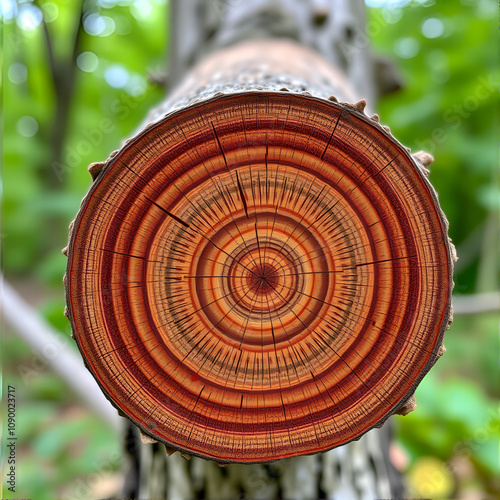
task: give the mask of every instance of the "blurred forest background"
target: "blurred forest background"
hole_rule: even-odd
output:
[[[168,60],[168,0],[1,0],[2,29],[3,169],[2,236],[4,277],[59,331],[69,338],[69,326],[65,317],[62,278],[67,260],[60,251],[67,243],[67,229],[92,181],[86,167],[92,162],[102,161],[139,127],[148,110],[162,99]],[[498,13],[496,0],[442,0],[396,1],[366,0],[368,8],[367,38],[358,40],[395,61],[404,83],[402,90],[383,99],[377,107],[382,120],[402,143],[416,151],[424,149],[436,156],[429,175],[450,223],[450,235],[459,253],[455,277],[456,297],[497,291],[499,185],[498,180]],[[406,417],[395,417],[398,441],[392,456],[405,475],[415,498],[495,499],[500,492],[499,465],[500,416],[499,412],[498,311],[457,315],[445,339],[447,351],[417,390],[418,410]],[[18,403],[17,491],[21,497],[42,500],[57,498],[102,498],[115,492],[120,482],[120,437],[80,403],[63,380],[49,370],[45,361],[4,325],[2,353],[4,396],[8,383],[16,387]]]

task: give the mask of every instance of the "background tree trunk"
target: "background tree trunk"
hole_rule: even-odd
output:
[[[197,458],[187,460],[177,453],[167,456],[161,443],[142,444],[139,430],[127,422],[128,428],[126,446],[128,468],[126,474],[126,482],[122,495],[127,498],[150,498],[189,499],[193,498],[226,499],[242,498],[277,499],[336,498],[346,500],[403,497],[404,489],[401,477],[389,460],[391,428],[389,423],[380,429],[373,429],[359,440],[323,454],[286,459],[267,465],[229,465],[221,468],[216,463]],[[172,0],[171,5],[171,37],[168,86],[171,90],[178,85],[191,67],[212,52],[245,40],[276,38],[287,38],[318,51],[347,76],[352,88],[340,92],[354,102],[364,97],[372,111],[378,96],[399,87],[401,82],[391,64],[374,56],[370,51],[365,32],[365,8],[363,0],[315,0],[307,2],[299,0],[259,0],[248,2],[237,0]],[[149,122],[164,113],[166,109],[160,107],[147,118]],[[184,82],[182,95],[190,94],[184,90],[189,82]],[[170,108],[175,97],[168,100]]]

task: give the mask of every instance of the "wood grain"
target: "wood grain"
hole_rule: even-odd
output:
[[[437,359],[450,318],[452,258],[446,223],[421,165],[385,130],[354,107],[291,92],[253,92],[217,96],[173,113],[149,127],[93,172],[96,178],[71,231],[66,279],[68,311],[75,337],[87,365],[112,403],[148,434],[173,449],[222,462],[266,462],[296,455],[321,452],[355,439],[396,412],[408,410],[416,385]]]

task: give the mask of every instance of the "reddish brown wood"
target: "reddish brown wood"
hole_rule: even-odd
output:
[[[412,410],[414,389],[442,352],[442,336],[450,320],[452,257],[446,222],[422,167],[379,123],[363,114],[363,102],[356,107],[297,93],[262,90],[215,96],[170,113],[135,137],[105,163],[92,168],[95,179],[72,228],[68,252],[67,289],[68,315],[85,362],[112,403],[146,433],[174,449],[223,462],[266,462],[295,455],[321,452],[355,439],[393,414]]]

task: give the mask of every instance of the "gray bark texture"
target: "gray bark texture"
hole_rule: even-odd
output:
[[[365,34],[366,14],[363,0],[171,0],[171,31],[167,105],[153,111],[148,118],[149,123],[173,108],[183,107],[182,96],[193,96],[189,89],[200,89],[199,81],[193,82],[202,73],[198,70],[186,77],[186,73],[196,64],[207,59],[214,52],[250,40],[289,39],[317,52],[330,62],[333,70],[343,74],[340,80],[349,82],[348,88],[330,89],[330,93],[343,95],[350,103],[365,98],[372,113],[378,97],[399,87],[401,83],[392,63],[376,57],[371,51]],[[401,498],[405,493],[401,477],[389,460],[391,433],[390,422],[381,429],[374,429],[356,441],[322,454],[292,458],[268,464],[232,465],[221,467],[215,463],[197,458],[187,459],[177,453],[167,457],[163,444],[148,442],[131,423],[126,422],[126,478],[121,498],[185,500],[199,498],[219,500],[247,498],[252,499],[307,499],[372,500],[376,498]],[[223,84],[223,74],[211,82],[210,89]]]
[[[356,99],[366,99],[368,106],[367,112],[373,111],[378,97],[401,87],[402,82],[392,62],[375,54],[371,51],[366,31],[366,12],[364,0],[175,0],[171,1],[171,31],[168,87],[174,88],[193,65],[214,51],[242,41],[275,38],[291,39],[318,52],[336,68],[343,72],[352,86]]]
[[[139,430],[127,422],[126,449],[127,466],[125,483],[121,498],[184,500],[202,499],[219,500],[251,499],[262,500],[270,499],[303,500],[325,499],[346,500],[366,500],[400,498],[404,497],[404,487],[400,475],[389,461],[389,448],[391,440],[391,426],[386,424],[383,428],[372,430],[356,441],[322,454],[297,457],[267,464],[256,464],[246,465],[234,464],[222,467],[215,463],[198,458],[186,459],[178,453],[168,456],[160,443],[146,444],[142,442]]]

